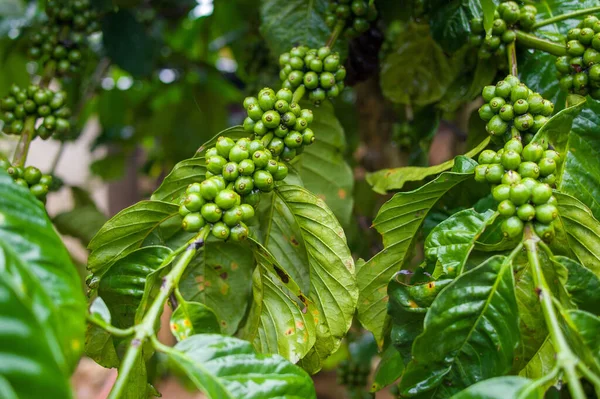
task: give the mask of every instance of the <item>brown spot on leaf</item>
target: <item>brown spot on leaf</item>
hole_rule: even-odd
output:
[[[296,323],[296,327],[299,329],[303,329],[304,327],[304,323],[301,321],[297,321]]]
[[[430,289],[434,289],[435,287],[435,281],[432,281],[428,283],[427,286]]]
[[[223,295],[227,295],[229,291],[229,285],[227,284],[221,284],[220,291],[221,294]]]
[[[187,327],[191,327],[191,322],[190,320],[186,318],[186,319],[183,320],[183,325]]]
[[[419,306],[412,300],[410,300],[409,303],[409,307],[414,308],[418,308]]]
[[[343,200],[344,199],[346,198],[347,194],[345,190],[340,188],[338,191],[338,197]]]
[[[307,300],[305,296],[301,294],[298,297],[300,301],[306,304],[307,302]]]
[[[226,272],[222,272],[224,273],[220,274],[221,279],[225,279],[224,280],[228,278],[228,273]]]
[[[218,271],[223,268],[222,267],[221,265],[215,265],[214,268],[217,272]]]
[[[281,281],[285,284],[289,283],[289,276],[283,270],[276,266],[273,266],[274,270],[279,277]]]
[[[221,325],[225,327],[226,325],[227,327],[227,324],[225,320],[221,320]]]
[[[293,328],[289,328],[289,329],[285,331],[285,335],[289,335],[288,336],[292,334],[293,334],[294,330],[293,332]]]
[[[171,323],[171,329],[175,331],[179,330],[178,329],[178,325],[175,323]]]
[[[232,262],[231,265],[231,270],[234,271],[238,269],[239,267],[239,266],[236,262]]]
[[[299,246],[299,242],[298,241],[293,235],[291,238],[290,236],[290,240],[291,244],[297,247]]]

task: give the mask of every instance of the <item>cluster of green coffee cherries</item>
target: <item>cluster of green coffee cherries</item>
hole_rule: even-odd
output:
[[[40,201],[45,202],[47,193],[48,193],[53,183],[53,179],[51,175],[45,175],[37,168],[33,166],[23,167],[14,166],[6,159],[0,156],[0,168],[6,171],[13,179],[16,184],[30,190],[31,193]]]
[[[81,70],[88,51],[86,36],[99,30],[98,16],[96,11],[91,8],[90,0],[48,0],[45,11],[48,18],[48,23],[38,29],[34,29],[29,36],[31,44],[28,53],[30,57],[45,67],[51,65],[58,75],[78,74]]]
[[[28,51],[29,57],[44,66],[54,63],[56,72],[60,75],[75,74],[80,72],[83,64],[84,54],[87,50],[85,43],[85,34],[74,32],[69,33],[66,38],[58,37],[63,34],[59,25],[53,25],[51,26],[45,26],[38,30],[33,32],[30,36],[31,45]]]
[[[294,90],[303,84],[308,93],[309,100],[318,105],[327,98],[336,98],[344,88],[344,80],[346,76],[346,71],[344,67],[340,62],[340,58],[338,53],[332,52],[330,48],[326,46],[318,49],[311,49],[306,46],[300,46],[290,49],[292,51],[284,53],[280,56],[279,61],[281,67],[280,76],[284,88]]]
[[[376,20],[378,14],[374,4],[370,4],[369,0],[330,0],[328,6],[325,16],[325,21],[328,26],[333,29],[340,21],[344,23],[344,33],[345,37],[352,39],[369,30],[371,23]]]
[[[219,137],[215,146],[206,151],[206,179],[200,183],[193,183],[186,189],[186,194],[181,201],[179,211],[183,219],[182,226],[185,231],[192,232],[198,231],[206,225],[211,223],[211,231],[214,236],[223,240],[241,241],[247,237],[249,232],[246,222],[254,216],[254,211],[260,200],[260,193],[273,191],[275,182],[285,179],[288,173],[288,167],[282,162],[277,161],[269,149],[265,148],[261,140],[243,138],[236,141],[227,137]]]
[[[552,193],[552,188],[556,182],[556,172],[560,157],[558,153],[543,143],[537,143],[533,142],[523,147],[520,138],[512,138],[497,152],[490,150],[483,151],[479,157],[479,164],[475,170],[475,179],[479,182],[486,182],[493,185],[492,196],[499,203],[497,210],[505,219],[502,223],[501,228],[505,237],[512,239],[520,236],[526,222],[533,222],[534,228],[537,234],[546,241],[551,241],[555,236],[553,222],[558,216],[555,198]]]
[[[482,119],[487,122],[486,129],[490,135],[503,137],[507,133],[512,136],[523,135],[525,143],[529,142],[533,136],[547,121],[554,111],[554,104],[550,101],[543,98],[539,93],[535,93],[531,90],[516,77],[509,75],[495,85],[485,86],[482,93],[485,104],[479,108],[479,114]]]
[[[49,20],[49,25],[68,27],[74,31],[89,34],[96,32],[100,29],[97,11],[92,8],[90,0],[47,0],[46,5],[45,12]]]
[[[344,361],[340,363],[337,369],[337,383],[340,385],[344,385],[350,387],[364,387],[368,384],[368,379],[371,369],[370,364],[366,362],[361,364],[357,362],[349,360],[350,361]]]
[[[482,19],[477,18],[470,21],[470,25],[472,34],[469,39],[470,43],[473,47],[479,48],[478,53],[480,59],[486,59],[495,58],[499,66],[504,67],[507,61],[506,52],[506,45],[515,41],[516,37],[515,29],[520,29],[529,32],[535,23],[535,17],[537,13],[536,7],[532,5],[525,5],[521,7],[515,1],[508,1],[500,4],[494,15],[494,19],[490,36],[486,34]]]
[[[309,127],[313,120],[313,112],[309,109],[301,109],[299,105],[293,101],[293,93],[288,89],[284,88],[275,93],[271,88],[264,88],[259,92],[257,97],[247,97],[243,104],[248,116],[243,123],[244,130],[252,133],[262,141],[273,157],[279,157],[285,161],[289,161],[302,152],[305,146],[313,143],[315,139],[314,133]]]
[[[570,30],[567,34],[567,42],[566,47],[567,55],[558,57],[555,64],[558,72],[560,87],[565,91],[585,96],[589,94],[593,99],[600,99],[600,20],[594,16],[587,16],[577,27]]]
[[[32,120],[34,130],[33,134],[43,139],[47,139],[53,135],[64,138],[70,132],[70,123],[68,119],[71,115],[69,108],[65,105],[66,101],[66,93],[62,91],[54,92],[49,89],[40,87],[36,85],[31,85],[26,88],[21,88],[16,85],[12,85],[10,89],[10,94],[0,101],[0,119],[3,123],[2,132],[7,134],[20,135],[23,131],[28,119]]]

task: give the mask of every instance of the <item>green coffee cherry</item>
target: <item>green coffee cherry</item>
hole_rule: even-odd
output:
[[[206,223],[204,219],[201,214],[196,212],[197,213],[189,213],[183,218],[182,225],[183,230],[188,232],[192,232],[199,231]]]
[[[544,151],[543,147],[540,145],[536,143],[530,143],[524,147],[522,154],[521,154],[524,160],[532,162],[536,162],[542,158]]]
[[[539,177],[540,173],[540,169],[536,163],[527,161],[519,164],[518,168],[518,172],[521,176],[523,178],[531,178],[536,179]]]
[[[510,199],[515,205],[519,206],[524,204],[529,201],[531,194],[529,188],[525,185],[521,183],[515,183],[510,188]]]
[[[517,211],[517,215],[521,220],[525,222],[530,221],[534,219],[536,215],[536,211],[534,207],[532,205],[528,204],[524,204],[520,206],[519,207]]]
[[[248,238],[249,234],[249,230],[248,228],[244,223],[240,222],[238,225],[231,227],[230,232],[229,238],[233,241],[234,241],[238,242],[243,241]]]
[[[501,229],[505,237],[512,239],[519,237],[522,234],[524,226],[522,220],[515,216],[512,216],[505,219],[501,225]]]
[[[487,182],[486,174],[488,166],[487,164],[483,164],[475,167],[474,174],[475,181],[482,183]]]
[[[516,212],[516,207],[510,200],[506,199],[502,201],[499,204],[497,209],[500,215],[507,217],[513,216]]]
[[[224,240],[228,239],[230,235],[230,230],[228,226],[225,223],[221,222],[217,222],[212,226],[212,230],[211,231],[214,237]]]
[[[555,230],[553,224],[535,223],[534,224],[534,230],[535,232],[542,240],[546,242],[550,242],[554,239],[555,235]]]
[[[191,212],[199,212],[204,204],[206,203],[205,199],[198,193],[192,193],[188,194],[183,202],[183,205]]]
[[[253,178],[255,186],[260,190],[264,192],[268,192],[273,190],[274,184],[274,180],[272,174],[267,171],[263,170],[259,170],[254,173]]]
[[[551,204],[545,203],[547,204],[538,205],[536,208],[536,220],[542,223],[547,224],[551,223],[555,219],[558,217],[558,210],[556,206]]]
[[[234,188],[237,193],[242,196],[244,196],[250,193],[254,189],[255,183],[252,177],[248,176],[241,176],[236,179],[236,180],[234,184]]]
[[[220,207],[214,203],[209,202],[202,206],[201,211],[202,216],[206,221],[211,223],[215,223],[220,220],[222,215],[222,211]]]
[[[501,158],[502,160],[502,165],[505,169],[510,170],[517,170],[519,167],[521,163],[521,156],[517,152],[510,150],[508,151],[504,151]]]
[[[539,161],[539,165],[540,173],[543,176],[547,176],[554,173],[555,172],[557,167],[556,163],[553,159],[549,158],[543,158]]]
[[[521,176],[516,172],[512,170],[508,171],[502,175],[501,180],[502,184],[506,184],[511,186],[517,184],[521,182]]]
[[[511,187],[509,185],[505,184],[500,184],[495,187],[492,191],[492,195],[494,199],[498,202],[501,202],[509,199],[510,197],[510,191]]]
[[[500,183],[503,178],[504,173],[504,169],[502,165],[496,164],[490,164],[492,165],[488,165],[485,176],[486,176],[486,180],[490,183],[495,184]]]

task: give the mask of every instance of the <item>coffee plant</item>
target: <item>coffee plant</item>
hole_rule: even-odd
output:
[[[597,1],[281,0],[211,2],[169,2],[63,0],[31,1],[9,0],[0,7],[0,48],[4,55],[0,80],[0,132],[15,154],[0,157],[0,398],[73,398],[69,381],[82,355],[118,372],[109,399],[156,397],[162,369],[211,398],[317,398],[313,374],[334,370],[343,396],[372,399],[384,388],[400,398],[600,398],[600,126],[600,5]],[[63,184],[55,169],[66,145],[78,139],[94,115],[102,129],[93,147],[109,145],[108,156],[92,164],[92,172],[107,180],[141,147],[148,156],[142,172],[155,183],[145,198],[106,219],[83,189]],[[447,162],[427,165],[445,128],[463,139]],[[39,139],[58,142],[59,153],[48,171],[28,154]],[[59,234],[78,238],[88,249],[84,282]],[[53,191],[71,190],[74,210],[49,216]],[[176,340],[173,347],[157,337],[162,327]]]

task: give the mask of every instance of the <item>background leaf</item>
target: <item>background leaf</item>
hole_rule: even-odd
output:
[[[425,254],[428,259],[435,262],[440,266],[444,273],[452,276],[461,274],[468,257],[475,245],[476,241],[489,224],[493,222],[497,215],[495,211],[489,210],[481,214],[473,209],[467,209],[454,214],[436,226],[429,235],[425,242]]]
[[[319,48],[325,45],[331,32],[325,23],[324,16],[327,6],[327,0],[262,0],[260,6],[261,25],[259,30],[274,54],[280,54],[289,51],[294,45],[306,45],[312,48]]]
[[[348,248],[344,231],[331,211],[323,201],[305,189],[290,185],[280,185],[270,196],[264,195],[258,210],[258,216],[261,228],[256,231],[257,239],[274,257],[285,273],[289,275],[302,291],[309,293],[309,300],[314,303],[317,312],[313,316],[318,320],[316,344],[313,348],[310,362],[302,365],[315,373],[321,366],[320,362],[336,350],[351,325],[358,295],[354,269],[354,263]]]
[[[393,275],[402,268],[409,257],[413,241],[423,221],[431,209],[444,194],[461,182],[465,181],[472,176],[472,169],[462,173],[444,172],[434,180],[414,191],[398,193],[390,200],[383,205],[373,223],[378,232],[383,236],[384,249],[359,268],[357,275],[360,296],[358,304],[358,317],[363,326],[373,333],[377,341],[381,345],[386,322],[387,292],[387,286]]]
[[[98,295],[102,298],[111,313],[113,325],[119,328],[128,328],[134,324],[136,313],[144,295],[147,280],[151,274],[159,269],[163,262],[172,251],[168,248],[163,246],[149,246],[135,250],[117,261],[101,276],[97,290]],[[152,301],[149,297],[146,301]]]
[[[263,399],[282,397],[293,399],[317,399],[311,379],[303,370],[277,355],[264,356],[255,354],[250,343],[234,338],[211,334],[204,334],[193,336],[178,343],[173,350],[166,352],[172,365],[187,375],[197,388],[206,393],[209,398],[217,399],[235,399],[239,398],[254,399]]]
[[[225,243],[219,240],[209,240],[199,252],[186,270],[180,283],[180,290],[186,300],[202,303],[214,311],[217,317],[222,332],[229,335],[234,334],[245,315],[251,298],[252,278],[252,271],[254,267],[254,261],[252,251],[246,246],[229,242]]]
[[[573,252],[582,265],[589,269],[598,276],[600,275],[600,222],[594,218],[591,212],[585,205],[575,198],[563,193],[555,191],[554,195],[558,199],[559,220],[567,237],[567,245]]]
[[[311,128],[317,135],[317,141],[306,148],[299,160],[294,166],[298,171],[305,188],[325,201],[329,207],[334,213],[343,226],[347,226],[351,220],[353,205],[353,192],[354,180],[353,173],[345,158],[346,141],[343,128],[335,116],[333,107],[330,102],[326,102],[313,110],[314,118]]]
[[[400,393],[412,395],[433,391],[433,397],[440,398],[446,397],[481,380],[506,374],[511,369],[514,353],[520,341],[518,329],[518,312],[515,294],[511,259],[500,256],[493,256],[479,266],[460,276],[437,296],[425,318],[424,331],[413,343],[412,359],[405,370],[400,385]]]
[[[60,345],[60,350],[65,358],[65,367],[69,372],[73,370],[83,350],[84,342],[86,304],[78,274],[61,239],[56,233],[42,204],[25,189],[14,184],[13,180],[2,170],[0,174],[0,243],[4,249],[5,256],[13,259],[0,261],[0,268],[6,279],[12,280],[13,284],[31,286],[24,296],[32,296],[26,301],[35,313],[39,321],[50,325]]]
[[[202,304],[197,302],[179,301],[178,305],[171,317],[170,324],[170,329],[172,333],[178,341],[186,339],[193,335],[203,333],[212,334],[216,334],[220,333],[220,326],[213,310]]]
[[[89,245],[90,254],[88,260],[88,269],[96,275],[100,275],[108,269],[113,263],[137,249],[153,234],[160,234],[160,226],[171,219],[180,221],[181,218],[178,213],[178,206],[172,203],[157,201],[141,201],[121,211],[107,222],[100,230],[92,240]]]
[[[597,219],[600,217],[600,166],[597,160],[599,159],[600,137],[597,132],[597,127],[600,123],[600,102],[590,100],[575,120],[571,129],[566,150],[562,155],[564,162],[559,186],[559,190],[573,196],[581,201],[589,207]]]
[[[381,66],[380,84],[384,95],[392,102],[402,104],[425,105],[433,103],[441,99],[454,78],[454,74],[449,61],[441,47],[430,36],[428,26],[411,23],[396,39],[393,50],[384,59]]]
[[[290,278],[267,250],[256,242],[253,250],[257,266],[253,274],[253,300],[248,318],[240,336],[252,342],[255,348],[259,353],[278,354],[295,363],[307,355],[315,343],[317,319],[313,312],[317,312],[313,305],[307,303],[307,299],[294,281]]]
[[[0,329],[0,373],[10,389],[22,399],[32,399],[39,398],[40,391],[49,397],[64,398],[72,397],[69,384],[69,374],[65,369],[65,365],[55,358],[57,342],[53,332],[38,320],[27,297],[7,278],[6,271],[1,271],[0,276],[0,312],[4,321]],[[3,256],[0,261],[7,261]],[[0,248],[2,248],[4,243],[0,243]],[[3,395],[7,393],[2,389]]]
[[[453,0],[449,1],[437,0],[430,0],[427,2],[430,13],[430,24],[432,28],[431,34],[440,45],[447,51],[452,52],[457,50],[462,46],[467,43],[470,32],[469,21],[474,18],[481,17],[481,5],[479,1],[469,0]]]
[[[477,163],[472,158],[487,146],[490,140],[489,136],[476,147],[463,156],[461,155],[453,159],[438,165],[427,167],[405,167],[390,169],[385,169],[374,172],[367,175],[367,182],[372,186],[374,191],[381,194],[384,194],[392,190],[401,190],[407,182],[414,181],[420,181],[430,176],[452,169],[456,171],[463,170],[468,170],[473,164],[473,168]]]
[[[457,394],[452,397],[452,399],[493,399],[516,398],[518,397],[519,392],[534,381],[522,377],[512,376],[504,376],[489,379],[477,383]],[[543,393],[539,388],[535,392],[525,398],[528,399],[540,399],[544,397]]]
[[[568,280],[565,286],[573,301],[580,309],[599,315],[600,313],[600,278],[590,270],[573,260],[566,257],[558,256],[555,258],[568,269]]]
[[[153,62],[155,45],[154,41],[147,33],[143,25],[137,21],[131,10],[122,9],[115,13],[107,13],[102,20],[103,45],[108,55],[114,63],[135,76],[140,76],[149,75],[153,69]]]

